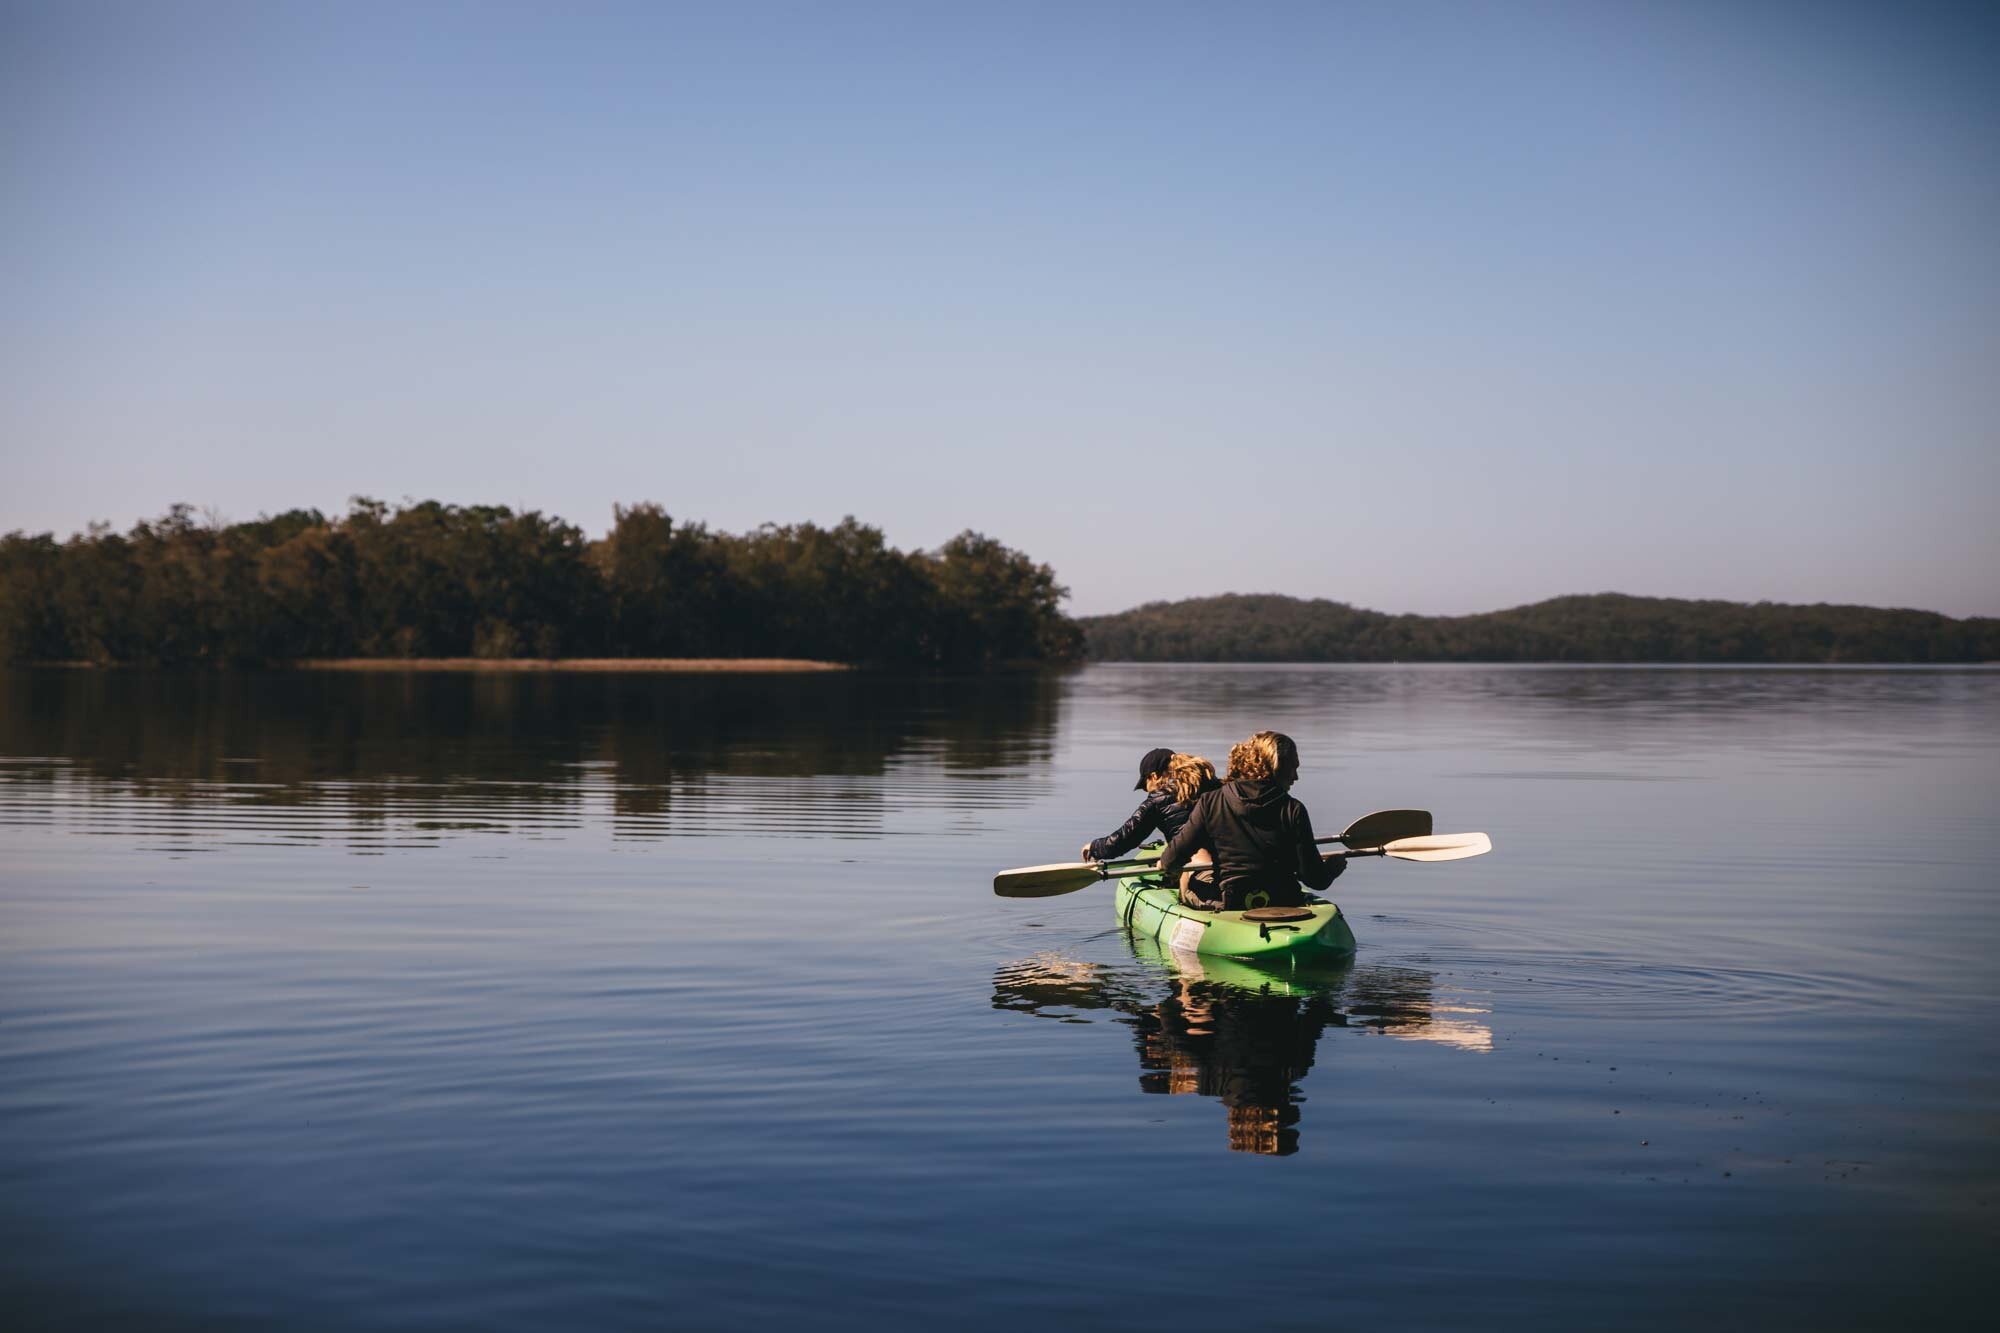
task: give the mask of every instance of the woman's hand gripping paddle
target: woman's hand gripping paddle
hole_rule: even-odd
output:
[[[1022,898],[1058,896],[1085,888],[1101,880],[1152,872],[1156,856],[1121,861],[1060,863],[1002,871],[994,877],[994,892],[1000,896]],[[1433,818],[1427,810],[1392,810],[1372,813],[1355,821],[1342,834],[1314,840],[1320,844],[1344,844],[1352,853],[1401,855],[1388,846],[1401,840],[1429,838]],[[1449,856],[1413,856],[1406,859],[1455,859]],[[1469,850],[1459,855],[1477,855]]]

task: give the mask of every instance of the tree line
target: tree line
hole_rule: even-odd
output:
[[[1087,657],[1098,660],[1158,661],[1325,662],[1437,661],[1448,662],[1676,662],[1938,663],[2000,661],[2000,618],[1954,619],[1931,612],[1822,604],[1800,605],[1635,597],[1619,594],[1566,596],[1508,610],[1454,617],[1385,614],[1326,600],[1301,600],[1284,595],[1234,595],[1152,603],[1118,614],[1083,619]]]
[[[795,657],[863,664],[953,668],[1075,660],[1196,661],[1959,662],[2000,660],[2000,620],[1868,607],[1679,600],[1607,594],[1565,597],[1491,613],[1452,617],[1393,615],[1324,600],[1245,594],[1157,603],[1077,622],[1064,615],[1054,570],[970,530],[932,551],[898,551],[864,523],[772,525],[737,535],[674,519],[656,503],[616,507],[611,531],[596,541],[562,518],[504,507],[355,499],[343,516],[303,508],[234,525],[201,519],[185,504],[121,533],[100,524],[67,539],[15,532],[0,538],[0,662],[81,661],[154,665],[245,665],[334,657]]]
[[[835,526],[771,524],[737,535],[674,519],[656,503],[619,506],[610,533],[594,541],[573,524],[535,511],[423,501],[396,506],[358,497],[343,516],[304,508],[234,524],[202,520],[185,504],[121,533],[101,524],[65,539],[16,531],[0,538],[0,660],[189,665],[242,665],[337,657],[791,657],[854,663],[956,668],[1076,658],[1081,632],[1059,608],[1066,591],[1048,566],[971,530],[932,551],[898,551],[874,528],[849,517]]]

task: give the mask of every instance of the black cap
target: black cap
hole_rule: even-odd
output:
[[[1135,790],[1143,790],[1148,778],[1166,769],[1174,753],[1170,748],[1156,748],[1148,751],[1140,761],[1139,770],[1139,779],[1135,786]]]

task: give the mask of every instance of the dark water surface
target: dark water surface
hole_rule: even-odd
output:
[[[798,677],[17,674],[0,678],[0,1309],[7,1327],[558,1328],[810,1326],[1125,1327],[1982,1327],[1990,1314],[2000,1198],[2000,908],[1992,850],[2000,818],[2000,671],[1106,666],[1057,677],[965,680]],[[1259,726],[1293,733],[1306,765],[1298,790],[1326,833],[1372,808],[1426,806],[1442,831],[1488,831],[1495,854],[1451,865],[1362,862],[1334,887],[1361,941],[1352,967],[1314,977],[1175,963],[1115,930],[1107,888],[1025,903],[990,894],[995,869],[1064,858],[1126,814],[1137,754],[1160,743],[1210,754]]]

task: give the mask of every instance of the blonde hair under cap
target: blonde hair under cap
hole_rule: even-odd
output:
[[[1184,804],[1191,802],[1209,785],[1215,781],[1216,775],[1212,764],[1200,756],[1176,752],[1169,762],[1165,775],[1173,790],[1176,802]]]

